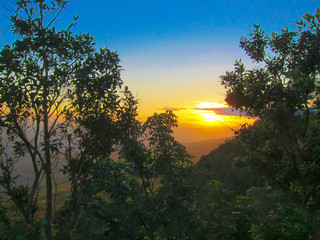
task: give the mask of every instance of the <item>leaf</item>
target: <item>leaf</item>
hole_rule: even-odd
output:
[[[302,16],[303,20],[304,18],[309,24],[312,18],[311,16],[307,11],[304,16]]]

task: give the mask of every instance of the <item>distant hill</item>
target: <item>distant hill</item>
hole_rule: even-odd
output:
[[[200,171],[199,179],[202,178],[206,180],[217,180],[223,183],[227,188],[231,190],[237,194],[245,194],[246,190],[254,186],[264,186],[264,181],[261,175],[253,169],[235,163],[235,158],[242,158],[245,153],[244,151],[235,140],[230,140],[220,145],[215,149],[208,154],[201,157],[197,164],[198,168]]]
[[[195,156],[194,160],[192,161],[196,163],[200,160],[201,156],[209,154],[209,153],[217,148],[228,139],[226,138],[219,138],[217,139],[213,139],[195,142],[187,143],[182,144],[186,147],[186,148],[189,153]]]
[[[228,139],[226,138],[219,138],[215,139],[194,142],[186,143],[182,144],[187,148],[187,151],[195,157],[193,160],[194,163],[197,163],[201,157],[208,154],[212,151],[216,149],[223,143]],[[23,184],[27,182],[30,184],[34,176],[33,173],[33,169],[31,161],[28,160],[26,156],[19,161],[17,163],[14,175],[20,175],[20,179],[16,182],[19,184]],[[59,169],[61,168],[64,162],[62,158],[56,163],[54,165],[54,169],[55,179],[59,185],[67,182],[66,178]],[[110,157],[117,160],[117,153],[113,153]]]

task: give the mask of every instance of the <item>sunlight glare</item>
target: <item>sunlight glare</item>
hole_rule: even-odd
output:
[[[195,106],[198,108],[207,108],[205,109],[214,108],[225,108],[229,107],[225,104],[218,103],[208,102],[198,102],[200,103]]]
[[[222,108],[227,106],[224,104],[215,103],[209,102],[200,102],[200,103],[196,105],[196,110],[195,110],[199,115],[200,113],[200,120],[205,123],[210,124],[211,124],[223,121],[224,122],[225,120],[223,116],[222,115],[218,115],[214,112],[213,108]]]

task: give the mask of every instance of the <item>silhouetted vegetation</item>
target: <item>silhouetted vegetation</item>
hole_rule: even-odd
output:
[[[202,156],[200,160],[197,165],[202,172],[201,177],[203,180],[212,179],[220,181],[227,189],[237,195],[241,194],[245,194],[248,189],[254,186],[264,186],[264,180],[259,173],[255,170],[248,166],[244,166],[239,162],[245,155],[245,151],[237,141],[232,139],[233,140],[228,140],[210,153],[206,156]]]
[[[240,45],[254,61],[264,66],[247,71],[241,61],[236,61],[234,71],[228,72],[221,77],[222,83],[227,89],[227,95],[226,102],[235,109],[240,110],[251,116],[260,118],[259,122],[251,128],[244,127],[237,132],[236,137],[246,150],[246,154],[241,162],[256,169],[264,176],[270,186],[279,188],[285,193],[292,203],[297,204],[297,210],[304,212],[312,223],[313,237],[317,239],[320,237],[318,216],[320,199],[319,188],[319,117],[319,74],[320,66],[319,61],[320,41],[320,12],[318,8],[314,16],[307,13],[303,16],[303,20],[296,22],[299,31],[290,31],[286,28],[282,29],[280,33],[274,33],[267,35],[257,24],[251,32],[249,39],[242,38]]]
[[[172,136],[173,128],[177,126],[177,118],[171,111],[151,116],[143,124],[137,120],[137,101],[121,80],[118,54],[106,48],[95,50],[93,37],[88,34],[75,35],[71,31],[74,22],[67,29],[57,30],[54,26],[55,20],[66,6],[68,1],[21,0],[16,2],[17,11],[11,16],[13,32],[20,37],[11,46],[5,45],[0,54],[0,102],[1,106],[0,125],[1,130],[0,163],[1,174],[0,183],[4,193],[0,199],[0,239],[190,239],[319,239],[320,169],[319,69],[320,65],[320,10],[316,11],[315,15],[306,14],[298,24],[298,31],[290,31],[286,28],[279,33],[267,35],[257,24],[248,37],[241,40],[241,46],[259,67],[247,71],[241,61],[236,61],[234,70],[220,77],[227,91],[226,101],[231,107],[259,119],[253,126],[244,126],[236,132],[235,136],[201,159],[197,165],[192,164],[192,156]],[[56,209],[54,193],[55,166],[64,176],[71,191],[64,189],[66,196]],[[16,172],[17,164],[24,161],[31,163],[33,178],[25,182]],[[117,152],[117,159],[112,159],[111,154]],[[39,195],[45,195],[42,205]]]

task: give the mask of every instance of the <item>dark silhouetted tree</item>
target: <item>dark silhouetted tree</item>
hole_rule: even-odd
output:
[[[319,189],[320,185],[319,178],[320,169],[319,160],[320,140],[319,107],[320,33],[320,12],[318,8],[313,16],[306,12],[301,21],[296,23],[298,27],[298,31],[291,31],[287,28],[282,29],[280,33],[274,33],[267,35],[257,24],[251,32],[249,38],[242,38],[240,45],[259,67],[247,71],[242,61],[236,61],[234,71],[227,72],[221,77],[222,83],[227,90],[226,102],[232,107],[261,120],[252,127],[244,127],[236,134],[247,152],[244,162],[256,168],[268,179],[270,184],[281,188],[290,198],[294,202],[307,211],[314,224],[313,235],[319,238],[319,223],[318,218],[320,199]]]
[[[40,0],[15,0],[16,10],[11,16],[12,30],[18,37],[11,46],[7,45],[2,48],[0,55],[0,124],[2,135],[1,184],[22,215],[26,224],[32,229],[34,222],[34,215],[37,208],[37,198],[42,177],[45,179],[46,199],[45,217],[44,222],[46,239],[52,239],[53,197],[53,167],[58,159],[64,156],[66,161],[65,172],[68,176],[72,185],[73,211],[71,231],[77,220],[81,203],[81,194],[82,184],[87,177],[93,165],[105,156],[109,155],[116,145],[125,137],[130,137],[132,124],[135,124],[136,108],[136,102],[127,88],[121,89],[123,83],[120,77],[120,68],[118,54],[105,48],[95,50],[93,37],[88,34],[72,34],[71,29],[75,23],[71,24],[68,28],[59,30],[54,25],[61,12],[67,5],[67,1],[61,0],[48,1]],[[33,175],[32,184],[17,184],[17,176],[13,174],[16,161],[30,161],[33,168]]]
[[[195,198],[195,191],[192,180],[194,169],[191,159],[185,148],[172,137],[172,128],[177,126],[176,116],[171,112],[167,112],[150,116],[145,123],[141,125],[140,132],[135,138],[127,139],[120,152],[119,162],[108,159],[100,162],[94,169],[85,186],[85,195],[89,200],[83,206],[81,216],[75,230],[79,239],[141,239],[145,238],[152,239],[187,239],[192,232],[193,205]]]

